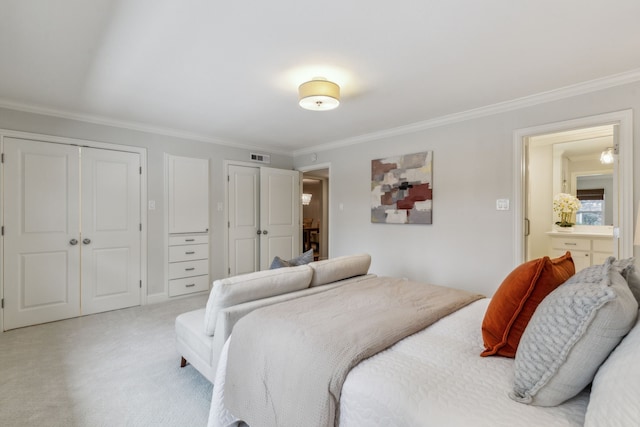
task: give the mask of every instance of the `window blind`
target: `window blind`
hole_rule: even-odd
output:
[[[577,198],[582,201],[583,200],[604,200],[604,189],[583,189],[581,190],[577,190]]]

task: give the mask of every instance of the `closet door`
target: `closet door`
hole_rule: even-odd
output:
[[[229,276],[253,272],[259,270],[259,221],[260,170],[256,167],[229,165],[228,169],[229,223]]]
[[[209,231],[209,164],[208,159],[193,158],[170,155],[168,162],[168,173],[169,181],[168,185],[169,199],[169,233],[204,233]]]
[[[5,188],[3,204],[5,211],[4,270],[4,328],[9,329],[77,316],[79,312],[80,296],[79,254],[81,246],[79,232],[79,168],[78,147],[14,138],[5,138],[4,180]]]
[[[300,255],[301,226],[300,221],[301,202],[300,197],[300,175],[298,171],[271,168],[228,165],[228,209],[229,229],[228,256],[230,276],[268,269],[273,259],[276,255],[287,260]]]
[[[81,314],[89,314],[138,305],[141,300],[140,278],[141,249],[140,164],[140,155],[134,153],[88,148],[82,147],[81,152],[81,193],[82,213],[80,246],[81,250]]]
[[[301,252],[300,238],[301,234],[300,213],[301,208],[300,187],[300,173],[296,171],[270,168],[260,168],[260,226],[262,231],[260,239],[260,269],[264,270],[269,268],[274,257],[278,256],[284,259],[290,259],[298,256]]]

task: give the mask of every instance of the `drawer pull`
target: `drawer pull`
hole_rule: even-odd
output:
[[[184,287],[191,288],[189,287],[194,287],[195,285],[195,283],[191,284],[184,285],[186,286]]]
[[[192,268],[185,268],[185,271],[191,271],[195,270],[195,267],[190,267]]]
[[[188,251],[184,253],[187,255],[195,254],[195,251]]]
[[[185,242],[192,242],[196,240],[192,238],[190,239],[185,239]]]
[[[563,244],[571,246],[576,246],[576,245],[575,241],[574,243],[570,243],[566,242]]]

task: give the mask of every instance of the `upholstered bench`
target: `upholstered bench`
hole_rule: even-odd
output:
[[[267,270],[216,280],[213,285],[206,307],[179,315],[175,323],[177,349],[182,358],[181,367],[189,363],[213,383],[221,350],[237,321],[255,309],[335,288],[339,286],[357,283],[374,275],[367,274],[372,258],[367,254],[340,257],[310,263],[305,265]]]

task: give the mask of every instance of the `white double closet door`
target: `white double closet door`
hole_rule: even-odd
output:
[[[301,246],[301,232],[300,213],[301,209],[300,188],[300,175],[298,171],[261,167],[254,167],[235,165],[228,165],[228,196],[229,240],[228,244],[229,276],[268,269],[274,257],[278,256],[284,259],[290,259],[299,255]]]
[[[5,220],[4,253],[4,330],[137,305],[141,303],[141,259],[140,154],[134,153],[76,146],[16,138],[5,138],[4,191]]]

